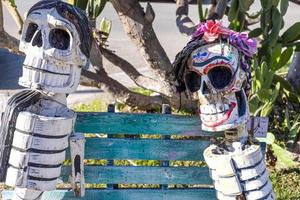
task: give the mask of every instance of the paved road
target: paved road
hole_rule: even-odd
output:
[[[177,52],[185,45],[189,38],[180,35],[176,27],[175,20],[175,10],[176,8],[175,4],[156,3],[152,3],[152,5],[156,14],[156,18],[153,25],[156,32],[157,36],[165,50],[171,61],[173,60]],[[111,20],[113,25],[111,34],[109,38],[109,48],[115,50],[117,54],[126,59],[139,69],[142,72],[150,76],[152,75],[139,53],[137,49],[130,41],[129,37],[124,32],[119,19],[111,4],[109,2],[100,17],[100,18],[105,17]],[[0,50],[0,92],[9,90],[10,91],[19,88],[17,85],[17,80],[21,73],[21,64],[23,58],[14,56],[3,50]],[[105,60],[104,65],[108,72],[113,78],[117,79],[124,84],[128,86],[134,86],[134,84],[123,72]],[[299,11],[300,7],[293,3],[290,3],[287,15],[285,18],[286,28],[297,21],[300,21],[300,15]],[[19,37],[14,22],[4,9],[5,28],[8,32],[18,38]],[[38,0],[15,0],[22,16]],[[190,8],[190,16],[194,21],[198,20],[197,6],[193,4]],[[257,0],[252,9],[253,11],[261,9]],[[91,90],[83,87],[81,91],[86,91]],[[144,8],[146,3],[141,3]],[[224,25],[228,22],[224,21]]]

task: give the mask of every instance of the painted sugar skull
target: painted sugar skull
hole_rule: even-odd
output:
[[[241,124],[245,124],[249,117],[249,111],[247,99],[247,94],[250,88],[250,82],[251,76],[249,63],[252,55],[256,49],[255,41],[251,40],[243,33],[237,33],[222,26],[219,22],[213,21],[209,21],[199,25],[197,30],[194,34],[192,39],[188,44],[176,58],[174,64],[177,80],[182,91],[187,89],[199,102],[199,111],[203,130],[212,131],[221,131],[235,128]]]
[[[23,66],[23,74],[18,83],[23,86],[58,93],[70,93],[76,89],[79,83],[81,68],[88,65],[89,51],[91,44],[91,37],[89,29],[88,21],[83,11],[64,2],[54,0],[44,0],[34,5],[29,11],[25,21],[20,43],[20,50],[24,52],[26,56]]]
[[[188,88],[191,92],[197,92],[199,103],[199,111],[203,126],[203,129],[210,130],[224,130],[236,127],[237,125],[245,122],[248,118],[248,108],[247,99],[243,87],[246,83],[247,79],[246,73],[240,68],[239,57],[239,53],[236,48],[229,44],[220,42],[222,43],[214,43],[203,45],[192,52],[189,64],[189,69],[185,77],[185,81]]]

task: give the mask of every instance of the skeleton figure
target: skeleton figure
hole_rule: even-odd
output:
[[[249,110],[247,98],[250,89],[251,73],[250,69],[251,57],[256,51],[256,44],[255,40],[249,39],[245,33],[238,33],[224,27],[219,21],[209,21],[199,24],[191,40],[183,50],[177,54],[176,58],[173,64],[175,77],[178,84],[178,92],[186,91],[189,97],[193,99],[197,99],[199,103],[199,113],[202,123],[202,129],[208,131],[224,131],[225,135],[225,141],[211,145],[204,152],[204,157],[210,169],[211,176],[217,191],[217,198],[221,200],[229,200],[242,199],[251,200],[266,199],[270,200],[275,199],[259,144],[254,143],[248,136],[246,125],[249,115]]]
[[[91,33],[85,12],[66,3],[56,0],[43,0],[34,5],[29,11],[25,21],[20,43],[20,50],[24,52],[26,56],[23,66],[23,74],[18,84],[31,89],[22,91],[10,98],[3,115],[1,124],[0,155],[1,166],[0,171],[0,177],[6,184],[15,188],[14,200],[25,199],[40,199],[43,191],[56,190],[57,179],[60,175],[61,166],[65,158],[65,151],[68,147],[69,139],[72,147],[80,148],[78,154],[71,149],[72,158],[79,166],[71,167],[77,170],[73,175],[73,181],[78,184],[77,180],[83,179],[82,162],[83,156],[81,151],[84,139],[72,132],[76,116],[74,112],[66,108],[66,94],[74,92],[79,84],[81,69],[88,66],[89,54],[91,43]]]

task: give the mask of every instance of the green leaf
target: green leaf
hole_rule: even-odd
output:
[[[276,43],[278,39],[280,30],[281,28],[282,17],[279,11],[276,7],[273,7],[272,10],[272,28],[271,32],[269,36],[269,47],[273,47]]]
[[[265,103],[269,102],[270,98],[270,97],[272,94],[272,90],[264,89],[259,90],[257,93],[257,97],[258,95],[259,100]]]
[[[274,48],[272,54],[271,62],[270,65],[270,69],[271,67],[272,71],[276,71],[277,67],[278,62],[279,64],[281,54],[282,46],[282,44],[281,43],[277,43]]]
[[[280,3],[280,11],[282,16],[284,16],[286,14],[289,4],[289,0],[281,0]]]
[[[239,1],[237,0],[232,0],[231,3],[228,15],[228,19],[231,23],[237,16],[238,12],[239,8],[238,10],[239,5]]]
[[[254,0],[239,0],[239,7],[242,12],[247,12],[252,4],[253,4]]]
[[[276,70],[277,70],[286,65],[291,58],[294,52],[293,48],[291,47],[289,47],[285,49],[280,57],[280,60],[277,67],[276,66]]]
[[[286,43],[292,42],[298,39],[299,36],[300,38],[300,22],[298,22],[296,23],[290,27],[283,33],[282,38],[283,42]]]
[[[270,102],[268,102],[264,104],[262,108],[260,116],[263,117],[267,117],[271,112],[274,106],[274,104]]]
[[[68,4],[69,3],[83,10],[86,10],[87,6],[88,0],[68,0]]]
[[[297,163],[294,161],[293,160],[291,154],[289,152],[278,145],[274,143],[272,144],[272,148],[274,152],[274,153],[277,157],[277,161],[280,166],[281,167],[285,168],[289,167],[293,167],[297,166]]]
[[[9,0],[10,3],[12,7],[16,8],[17,7],[15,3],[15,0]]]
[[[103,18],[100,23],[100,27],[99,30],[100,30],[103,35],[104,33],[104,35],[106,39],[109,35],[111,31],[112,24],[111,21],[105,18]]]
[[[260,0],[262,8],[265,10],[266,10],[270,9],[273,3],[272,0]]]
[[[103,10],[106,4],[107,0],[89,0],[88,7],[89,16],[94,20],[98,17]]]
[[[279,0],[273,0],[273,4],[276,8],[278,6],[279,2]]]
[[[270,100],[271,103],[274,103],[276,100],[279,94],[280,88],[280,84],[279,81],[276,85]]]
[[[253,30],[249,33],[249,37],[251,38],[254,38],[260,36],[263,32],[262,28],[257,28]]]
[[[285,89],[289,91],[292,91],[292,88],[289,82],[280,76],[276,74],[274,74],[274,78],[272,79],[274,79],[274,83],[280,83],[281,86]]]
[[[269,144],[273,144],[275,142],[275,138],[274,134],[273,134],[269,132],[268,131],[266,138],[256,138],[260,141],[258,142],[263,142]]]

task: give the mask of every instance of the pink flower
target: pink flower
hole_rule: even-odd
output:
[[[221,24],[219,21],[208,20],[205,24],[204,27],[204,37],[203,35],[204,40],[208,42],[212,42],[219,37],[219,35],[221,32],[222,25]]]

